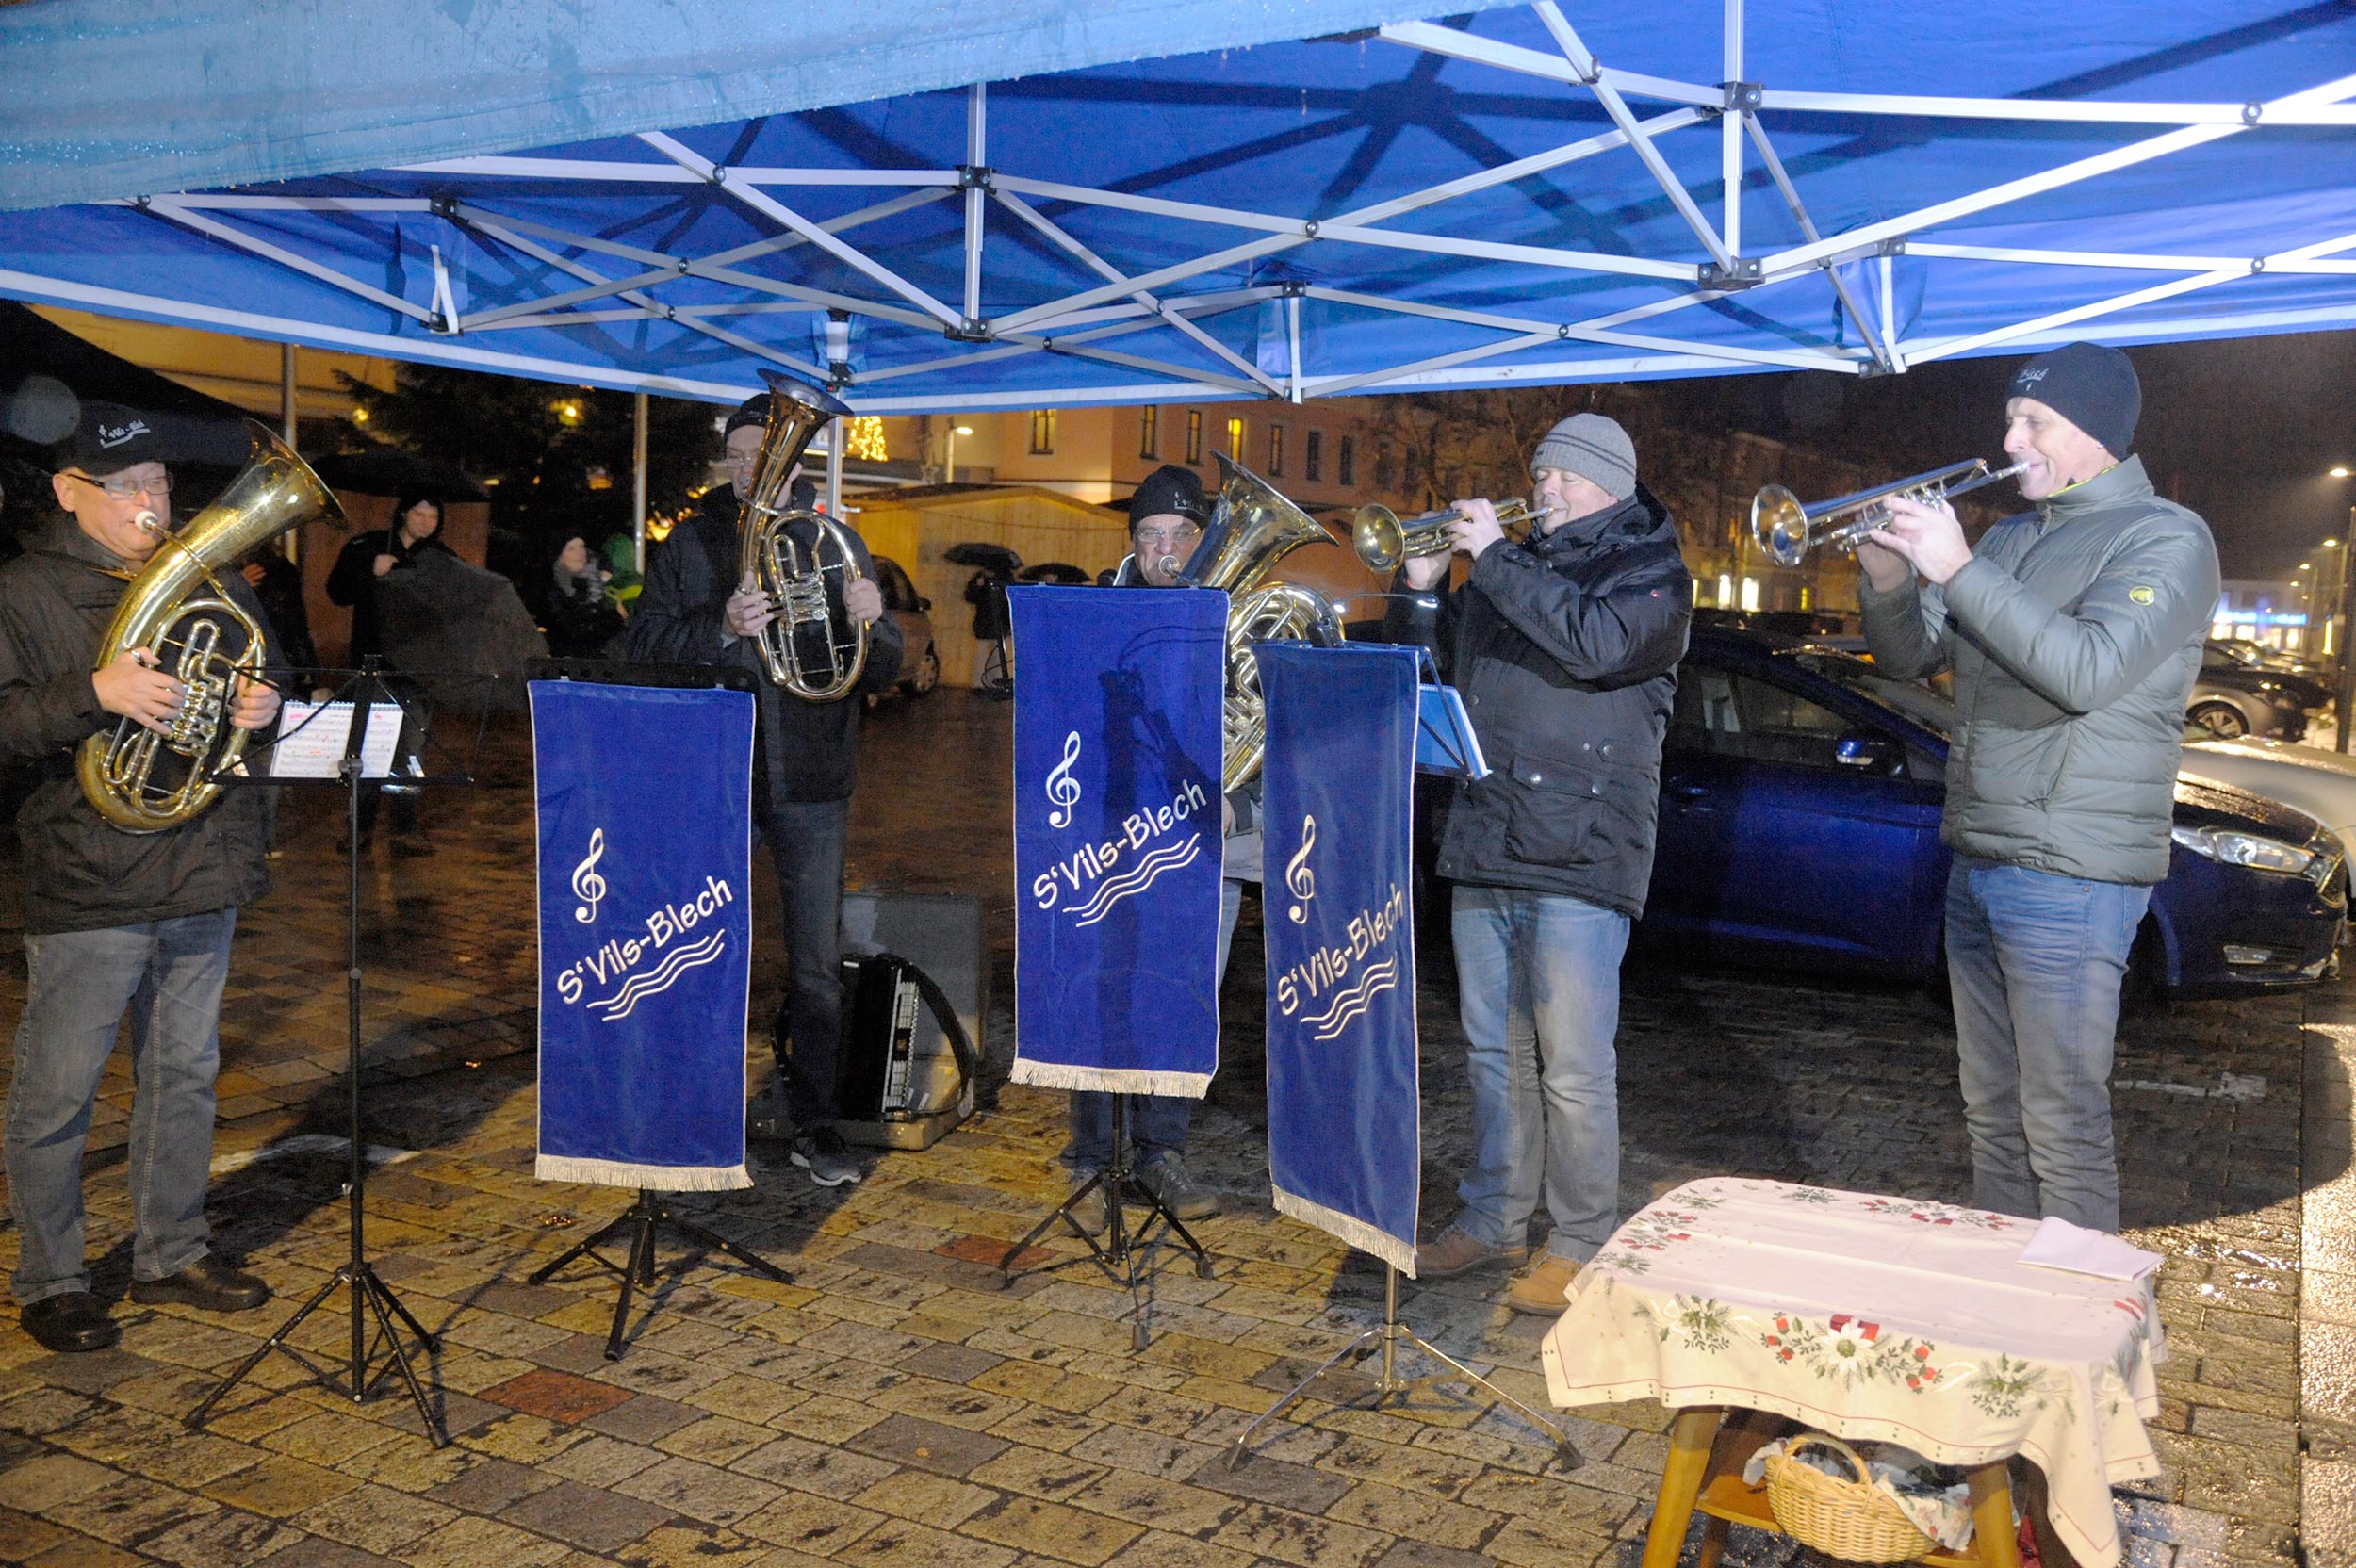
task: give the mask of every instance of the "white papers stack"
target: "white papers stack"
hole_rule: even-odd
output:
[[[2116,1236],[2078,1226],[2060,1217],[2047,1217],[2041,1222],[2020,1257],[2022,1264],[2108,1279],[2132,1282],[2146,1277],[2163,1262],[2162,1255],[2132,1246]]]

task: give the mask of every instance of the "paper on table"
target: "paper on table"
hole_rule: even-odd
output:
[[[2107,1279],[2133,1281],[2146,1277],[2164,1261],[2159,1254],[2135,1247],[2115,1236],[2078,1226],[2056,1217],[2045,1217],[2019,1259],[2023,1264]]]

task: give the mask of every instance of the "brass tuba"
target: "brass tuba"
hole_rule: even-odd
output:
[[[842,592],[864,577],[850,533],[825,513],[790,508],[791,473],[821,426],[852,411],[825,390],[766,369],[761,374],[769,390],[769,415],[753,476],[740,499],[740,579],[750,576],[777,608],[777,617],[757,635],[758,651],[772,681],[809,702],[833,701],[849,692],[863,672],[868,650],[868,627],[841,610]],[[797,526],[810,531],[807,547],[794,535]],[[829,575],[840,579],[829,593]]]
[[[247,466],[221,497],[175,533],[157,521],[160,547],[130,582],[99,645],[95,667],[104,668],[128,650],[145,647],[188,691],[167,735],[127,719],[80,743],[76,770],[85,796],[106,821],[130,833],[149,833],[178,827],[211,806],[222,787],[213,779],[237,763],[250,736],[228,722],[238,676],[260,677],[266,642],[262,628],[230,595],[216,575],[285,530],[321,516],[343,528],[342,513],[332,493],[301,458],[263,425],[247,421],[253,450]]]
[[[1301,545],[1333,543],[1331,533],[1254,473],[1217,452],[1223,477],[1206,535],[1179,577],[1189,585],[1224,589],[1231,596],[1225,637],[1227,683],[1223,712],[1223,791],[1233,792],[1250,781],[1259,772],[1266,745],[1266,713],[1252,644],[1267,640],[1305,640],[1332,647],[1345,639],[1334,607],[1315,592],[1289,582],[1262,583],[1277,561]]]

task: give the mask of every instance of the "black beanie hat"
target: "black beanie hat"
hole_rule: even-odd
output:
[[[2021,366],[2010,383],[2008,397],[2032,399],[2054,410],[2102,445],[2115,459],[2124,459],[2131,452],[2141,402],[2139,381],[2129,358],[2118,350],[2080,341],[2041,353]]]
[[[1192,469],[1175,465],[1163,465],[1140,482],[1129,500],[1129,526],[1132,531],[1146,517],[1164,514],[1183,515],[1201,523],[1203,514],[1203,489],[1201,480]]]

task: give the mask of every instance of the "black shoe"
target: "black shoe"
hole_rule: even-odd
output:
[[[111,1320],[105,1303],[98,1297],[85,1290],[47,1297],[21,1308],[21,1323],[25,1331],[45,1348],[57,1353],[78,1353],[113,1348],[120,1338],[120,1328]]]
[[[209,1254],[174,1274],[153,1282],[133,1281],[129,1298],[140,1304],[181,1304],[210,1312],[241,1312],[260,1307],[270,1298],[270,1289],[259,1277],[236,1270]]]
[[[789,1156],[794,1165],[807,1169],[817,1185],[829,1188],[860,1181],[862,1172],[837,1131],[830,1126],[795,1137]]]

